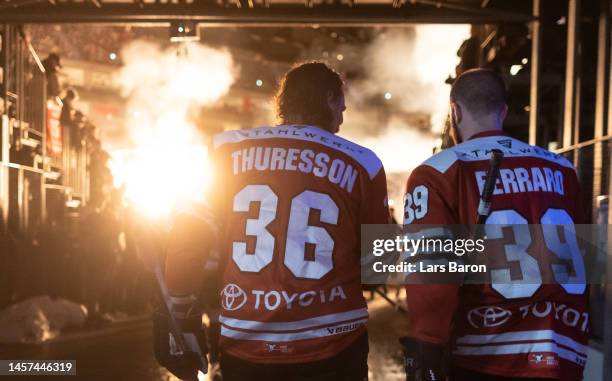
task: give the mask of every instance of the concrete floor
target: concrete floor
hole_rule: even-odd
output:
[[[0,359],[75,359],[77,366],[77,376],[58,377],[54,376],[40,377],[41,380],[59,380],[86,381],[109,380],[142,381],[173,381],[177,380],[157,364],[152,354],[150,321],[140,320],[123,326],[115,332],[111,330],[102,334],[85,335],[77,340],[69,340],[53,342],[38,346],[20,346],[0,347]],[[406,379],[403,373],[401,349],[396,339],[405,332],[407,323],[403,314],[397,311],[381,298],[377,298],[369,302],[370,318],[369,326],[370,348],[369,364],[370,370],[370,381],[400,381]],[[22,381],[39,378],[20,376],[22,377],[0,377],[2,380],[13,379]],[[208,377],[203,377],[201,381],[208,381]]]

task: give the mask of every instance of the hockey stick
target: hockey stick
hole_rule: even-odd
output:
[[[477,225],[483,225],[490,214],[492,196],[494,191],[496,182],[499,176],[499,168],[504,155],[500,149],[492,149],[488,170],[486,176],[485,181],[477,211]]]
[[[473,231],[472,238],[476,240],[480,239],[483,235],[484,226],[491,210],[491,202],[497,180],[499,176],[499,172],[501,162],[504,156],[502,151],[498,149],[493,149],[491,154],[483,188],[480,197],[477,214],[476,224]]]
[[[150,241],[133,231],[135,238],[135,248],[138,256],[143,262],[146,268],[154,274],[159,293],[163,302],[162,307],[168,319],[169,328],[179,353],[177,354],[182,354],[195,351],[198,355],[201,365],[200,371],[206,374],[208,370],[208,362],[197,341],[190,341],[190,345],[186,342],[183,330],[172,312],[172,304],[170,295],[161,266],[159,251]],[[198,381],[197,375],[195,378],[186,381]]]
[[[376,288],[374,292],[380,296],[392,306],[397,310],[403,313],[407,313],[407,311],[405,307],[388,297],[385,293],[378,288]]]

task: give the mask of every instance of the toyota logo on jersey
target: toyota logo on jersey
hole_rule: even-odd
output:
[[[247,301],[247,296],[244,290],[237,285],[232,283],[225,286],[221,293],[221,302],[222,306],[225,310],[232,311],[240,309]]]
[[[500,326],[509,320],[512,315],[511,311],[495,306],[485,306],[473,309],[469,312],[467,317],[470,324],[475,328],[483,328]]]

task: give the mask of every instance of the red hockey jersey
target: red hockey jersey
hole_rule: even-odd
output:
[[[555,257],[574,231],[574,224],[583,223],[577,178],[573,166],[565,158],[540,148],[527,145],[496,130],[476,135],[468,141],[436,154],[413,171],[408,181],[405,199],[405,224],[412,230],[419,224],[475,224],[479,200],[492,148],[500,149],[504,154],[492,201],[492,211],[484,228],[488,239],[502,241],[486,252],[499,265],[490,271],[490,280],[487,284],[453,285],[406,285],[407,299],[412,336],[421,340],[436,343],[449,343],[452,348],[452,361],[455,365],[481,372],[509,377],[538,377],[571,380],[581,379],[587,353],[588,306],[583,261],[578,249],[571,262],[575,267],[573,272],[553,259],[550,265],[540,265],[534,257]],[[540,279],[557,279],[556,271],[569,271],[582,278],[569,284],[558,284],[536,281]],[[539,236],[534,236],[526,224],[541,224]],[[565,225],[562,239],[556,226],[550,229],[551,224]],[[528,273],[530,282],[521,281]]]
[[[367,307],[362,295],[360,276],[360,225],[388,223],[388,217],[385,173],[380,160],[370,150],[321,129],[310,126],[277,126],[225,132],[214,137],[211,157],[215,166],[215,193],[211,200],[219,223],[220,237],[219,251],[226,261],[220,297],[222,310],[220,320],[223,352],[252,362],[271,363],[291,363],[316,361],[333,356],[349,345],[364,331],[368,316]]]

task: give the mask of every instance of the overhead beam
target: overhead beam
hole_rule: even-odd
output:
[[[538,132],[540,108],[539,110],[540,97],[539,93],[540,89],[540,73],[541,37],[541,22],[537,19],[531,23],[531,54],[530,91],[529,132],[529,145],[538,145]],[[532,0],[532,11],[534,17],[539,18],[541,10],[541,4],[540,0]]]
[[[502,11],[489,8],[485,8],[486,4],[480,7],[474,7],[454,2],[453,3],[444,1],[436,0],[412,0],[412,3],[427,5],[439,8],[454,10],[470,12],[471,13],[477,13],[486,14],[508,12],[513,13],[509,11]]]
[[[608,84],[608,72],[607,74],[609,39],[609,20],[607,0],[600,0],[600,8],[598,34],[597,65],[596,69],[595,104],[594,131],[593,138],[598,139],[603,137],[605,133],[606,111],[606,88]],[[594,144],[593,149],[593,215],[595,217],[597,210],[597,197],[602,194],[603,144]]]
[[[578,132],[578,127],[576,124],[576,117],[578,104],[576,91],[578,86],[577,79],[577,62],[579,58],[579,52],[578,48],[579,40],[579,20],[580,0],[568,0],[567,31],[566,65],[565,84],[564,109],[562,143],[562,147],[566,147],[579,142],[574,140]]]
[[[399,8],[394,8],[389,4],[362,4],[351,7],[339,5],[317,5],[309,9],[301,5],[273,4],[269,7],[242,8],[224,7],[209,3],[179,4],[150,4],[138,6],[134,4],[109,3],[98,9],[87,3],[52,5],[48,3],[40,4],[0,10],[0,23],[167,23],[178,20],[187,20],[199,23],[214,25],[237,25],[250,26],[272,25],[276,26],[320,25],[354,26],[417,23],[467,23],[528,22],[533,19],[533,15],[511,12],[490,10],[475,8],[471,10],[459,9],[436,8],[428,5],[419,5],[407,4]]]

